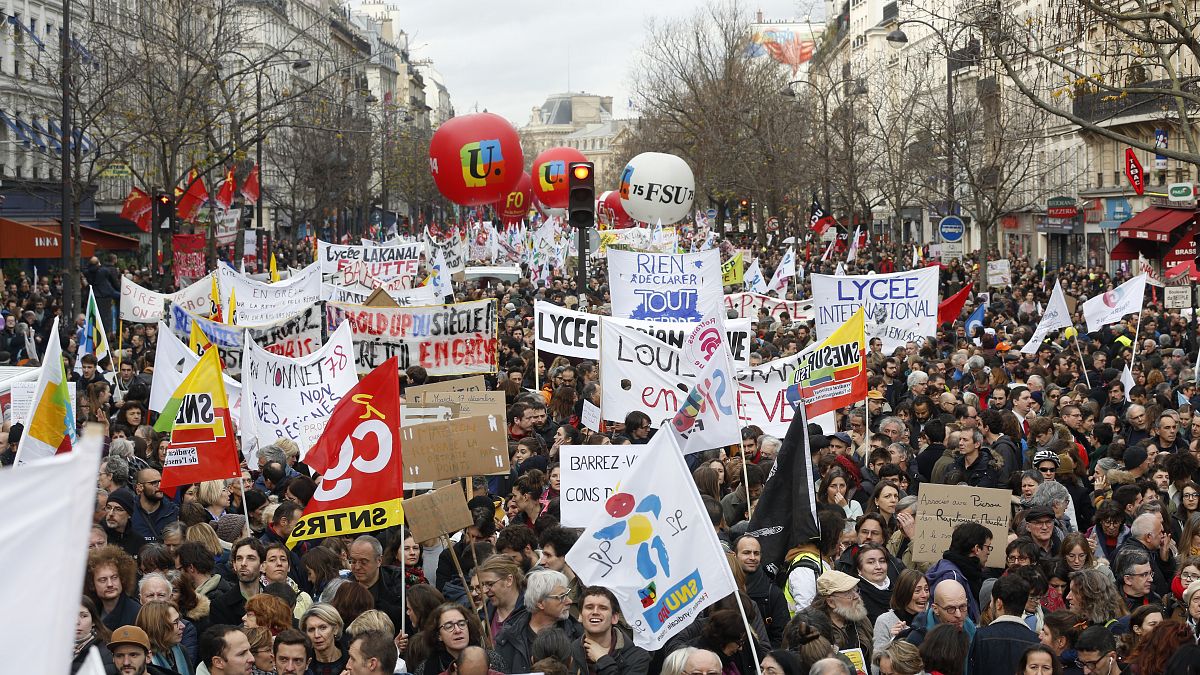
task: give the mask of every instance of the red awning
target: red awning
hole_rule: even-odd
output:
[[[1179,263],[1167,269],[1165,276],[1167,280],[1172,281],[1183,275],[1187,275],[1190,281],[1200,281],[1200,270],[1197,270],[1194,258],[1180,263]]]
[[[80,229],[83,237],[88,241],[94,243],[97,250],[116,251],[138,251],[141,245],[137,238],[127,236],[92,227],[81,225]]]
[[[1125,239],[1120,239],[1109,253],[1110,259],[1114,261],[1127,260],[1137,260],[1140,254],[1144,255],[1148,258],[1153,258],[1158,255],[1153,249],[1153,245],[1143,240]]]
[[[1184,234],[1179,240],[1174,243],[1171,249],[1163,258],[1164,263],[1168,265],[1193,260],[1196,254],[1195,236],[1198,230],[1192,229],[1184,233]]]
[[[1166,243],[1171,241],[1173,231],[1191,222],[1195,214],[1194,210],[1176,209],[1171,209],[1159,207],[1151,207],[1144,210],[1123,223],[1118,227],[1118,236],[1123,238],[1144,240],[1159,243]]]
[[[60,231],[53,228],[42,228],[22,222],[0,217],[0,259],[37,259],[58,258],[62,257],[62,240]],[[94,242],[85,239],[77,244],[77,253],[85,259],[95,254],[96,246]]]

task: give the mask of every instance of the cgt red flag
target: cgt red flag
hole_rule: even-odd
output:
[[[209,198],[207,190],[202,177],[193,170],[189,175],[188,184],[182,195],[178,196],[176,214],[182,220],[192,220],[200,208]]]
[[[259,167],[256,163],[241,186],[240,191],[246,202],[252,204],[257,203],[260,198],[261,194],[259,171]]]
[[[134,222],[143,232],[150,232],[153,202],[150,196],[139,188],[134,186],[124,202],[120,216],[124,219]]]
[[[398,364],[398,357],[393,357],[370,372],[337,403],[320,438],[304,458],[305,463],[322,476],[317,489],[294,527],[288,540],[289,547],[300,541],[378,530],[402,524],[402,466]]]
[[[812,200],[810,222],[810,227],[818,236],[822,235],[829,226],[835,224],[834,218],[828,215],[814,194]]]
[[[230,209],[233,203],[236,187],[236,182],[233,169],[231,168],[226,171],[225,179],[215,198],[216,203],[226,210]]]
[[[958,319],[973,289],[973,285],[967,285],[963,289],[941,302],[938,307],[938,313],[937,320],[939,325],[948,323],[952,323]]]

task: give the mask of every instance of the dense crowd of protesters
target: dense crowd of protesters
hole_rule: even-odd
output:
[[[836,433],[808,430],[821,538],[792,549],[776,577],[768,575],[758,540],[745,531],[782,442],[750,425],[741,444],[692,456],[693,477],[739,586],[656,653],[636,647],[611,591],[581,583],[564,559],[581,532],[558,525],[559,449],[563,444],[642,444],[654,433],[649,415],[635,409],[596,432],[581,425],[583,401],[599,402],[598,363],[535,355],[532,302],[538,299],[604,313],[610,298],[602,261],[593,267],[586,290],[557,274],[545,283],[482,281],[457,288],[459,299],[496,298],[502,313],[498,373],[488,380],[507,397],[511,474],[473,479],[472,524],[447,540],[418,542],[401,529],[286,546],[286,538],[319,481],[286,440],[258,450],[257,467],[237,481],[210,481],[165,494],[159,487],[166,437],[154,431],[147,404],[155,363],[156,325],[124,323],[118,360],[105,372],[87,355],[75,379],[79,424],[102,424],[106,438],[76,632],[76,669],[94,646],[110,672],[199,674],[460,673],[697,674],[771,673],[915,675],[1171,675],[1194,672],[1200,658],[1200,421],[1195,367],[1198,343],[1191,318],[1148,297],[1143,312],[1095,333],[1056,331],[1031,355],[1022,354],[1056,281],[1079,302],[1123,281],[1102,269],[1069,265],[1050,270],[1013,258],[1011,287],[990,289],[985,325],[968,336],[961,318],[918,343],[885,354],[874,341],[867,356],[870,393],[863,405],[837,412]],[[917,494],[929,483],[1005,489],[1011,493],[1011,526],[1003,542],[977,522],[959,524],[939,562],[914,562]],[[7,274],[1,296],[0,364],[35,364],[62,306],[61,275]],[[752,364],[794,354],[814,341],[811,324],[764,312],[753,320]],[[109,318],[122,275],[152,287],[146,271],[93,258],[83,275]],[[909,268],[912,249],[871,244],[844,267],[850,274]],[[833,272],[843,252],[822,263],[814,246],[786,296],[807,299],[809,274]],[[940,291],[945,298],[977,278],[972,257],[942,266]],[[6,417],[0,431],[0,460],[10,465],[23,428]],[[280,264],[303,265],[310,254],[301,246],[279,251]],[[79,338],[63,330],[64,359],[73,372]],[[783,252],[776,246],[757,252],[767,276]],[[400,374],[403,386],[432,380],[416,366]],[[996,548],[1004,549],[1003,568],[986,564]],[[1134,380],[1128,390],[1120,375],[1127,364]]]

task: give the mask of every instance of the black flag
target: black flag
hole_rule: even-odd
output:
[[[806,415],[802,404],[798,406],[755,509],[746,532],[760,540],[763,566],[773,577],[787,567],[786,555],[793,547],[820,540],[820,530],[816,516],[816,501]]]
[[[810,227],[818,236],[822,235],[829,226],[835,223],[834,217],[828,215],[825,210],[821,205],[815,193],[813,193],[810,220]]]

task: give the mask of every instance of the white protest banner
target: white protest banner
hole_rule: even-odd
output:
[[[255,343],[273,353],[294,358],[306,355],[321,347],[323,314],[319,306],[313,305],[292,316],[275,323],[251,326],[233,326],[190,315],[175,306],[171,309],[173,331],[181,340],[190,338],[191,327],[194,322],[220,353],[227,373],[234,376],[241,374],[244,338],[247,333]]]
[[[561,445],[559,451],[561,478],[560,492],[561,526],[585,528],[596,513],[612,495],[622,476],[649,445]]]
[[[708,449],[736,444],[741,441],[741,431],[736,414],[737,396],[734,371],[729,351],[724,339],[723,307],[705,317],[702,321],[695,324],[684,342],[682,357],[697,373],[693,386],[672,420],[670,431],[678,435],[677,441],[683,454],[692,454]]]
[[[604,509],[593,509],[589,524],[565,559],[584,584],[604,586],[616,595],[623,616],[632,629],[636,646],[649,650],[660,648],[669,638],[686,628],[706,608],[737,590],[727,560],[673,435],[660,429],[620,481],[620,490],[604,501]]]
[[[1190,308],[1192,303],[1192,292],[1190,286],[1166,286],[1164,289],[1164,306],[1168,309],[1183,309]]]
[[[384,287],[385,293],[401,307],[416,306],[423,306],[441,304],[442,299],[437,297],[435,288],[431,285],[402,289],[392,289]]]
[[[724,296],[724,302],[726,309],[734,310],[739,318],[745,318],[757,321],[760,315],[760,311],[765,308],[772,319],[778,321],[786,311],[792,322],[805,322],[810,321],[814,318],[813,307],[813,299],[795,301],[779,300],[763,294],[751,292],[729,294]]]
[[[206,317],[214,315],[217,309],[213,304],[212,296],[213,278],[217,273],[212,272],[170,296],[172,307],[181,309],[187,313],[198,316]]]
[[[1082,309],[1089,333],[1094,332],[1106,325],[1118,322],[1124,316],[1135,312],[1140,313],[1143,305],[1145,288],[1148,278],[1147,274],[1139,274],[1121,285],[1084,301]]]
[[[439,252],[445,258],[446,268],[450,274],[456,274],[464,271],[467,263],[468,249],[466,242],[456,235],[444,240],[434,239],[427,229],[425,232],[426,264],[429,268]]]
[[[294,359],[270,353],[252,341],[246,344],[242,374],[243,396],[242,432],[243,448],[254,447],[254,440],[264,446],[282,438],[288,438],[296,442],[303,456],[320,435],[335,405],[358,381],[354,365],[350,326],[343,323],[320,350],[303,357]]]
[[[352,287],[344,287],[326,283],[322,283],[321,300],[326,301],[339,302],[349,304],[364,304],[372,293],[374,289],[361,285],[356,285]]]
[[[1072,326],[1071,314],[1068,310],[1060,281],[1056,280],[1050,299],[1038,325],[1030,339],[1021,349],[1021,353],[1034,354],[1045,338],[1046,334],[1053,330],[1058,330]]]
[[[363,246],[341,245],[318,241],[318,259],[323,280],[329,282],[338,271],[352,267],[355,262],[365,263],[367,273],[373,276],[415,276],[418,272],[420,256],[425,248],[422,243],[405,243],[393,246]]]
[[[548,302],[535,301],[535,334],[539,350],[553,354],[599,361],[600,316],[571,310]],[[677,348],[682,348],[685,339],[695,322],[686,323],[647,321],[606,317],[611,320],[654,336]],[[734,319],[725,322],[726,337],[736,369],[749,367],[749,348],[751,337],[751,323],[749,319]]]
[[[28,415],[32,405],[37,385],[36,379],[10,383],[10,411],[12,424],[21,423],[28,426]],[[77,387],[73,386],[67,387],[72,408],[78,410],[77,399]]]
[[[938,300],[938,270],[936,266],[888,274],[832,276],[814,273],[811,278],[816,316],[815,331],[817,339],[822,340],[828,337],[851,317],[859,307],[864,307],[866,314],[866,334],[868,341],[877,337],[883,341],[883,353],[889,353],[911,341],[921,345],[928,337],[936,334]]]
[[[587,399],[584,398],[582,407],[581,424],[584,428],[594,431],[599,431],[602,422],[600,408]]]
[[[401,369],[420,364],[431,375],[489,373],[497,371],[498,316],[496,299],[453,304],[394,308],[378,308],[330,302],[326,304],[326,325],[331,331],[345,321],[349,322],[353,330],[356,363],[360,372],[366,373],[393,356],[399,356]]]
[[[760,365],[738,373],[738,395],[739,417],[744,426],[757,425],[767,434],[780,438],[785,436],[794,416],[796,408],[788,398],[787,392],[796,373],[799,369],[803,353],[765,362]]]
[[[220,265],[218,269],[220,292],[223,307],[229,309],[231,294],[236,296],[236,325],[249,326],[274,323],[297,313],[319,302],[321,295],[321,280],[320,269],[314,262],[287,280],[274,283],[265,283],[253,280],[225,265]]]
[[[167,328],[164,323],[160,322],[155,350],[155,364],[148,406],[152,411],[160,412],[191,370],[200,361],[200,356],[194,353]],[[230,377],[228,373],[223,373],[223,381],[230,413],[235,423],[240,423],[242,388],[240,383]],[[240,355],[237,360],[241,361]]]
[[[987,268],[987,278],[988,286],[1010,286],[1012,282],[1011,275],[1011,262],[1007,259],[1000,259],[988,261]]]
[[[121,281],[120,320],[143,323],[155,323],[164,319],[165,313],[165,302],[171,299],[170,295],[159,293],[143,287],[139,285],[128,277],[122,276]]]
[[[11,623],[10,630],[0,631],[0,647],[8,659],[18,659],[27,664],[39,664],[34,670],[47,673],[65,673],[71,670],[76,623],[80,607],[79,587],[72,583],[58,583],[51,580],[79,580],[85,572],[94,500],[83,495],[94,495],[100,458],[99,440],[84,439],[75,445],[73,451],[29,462],[18,468],[5,471],[0,484],[0,509],[6,515],[0,523],[0,541],[5,542],[0,557],[4,572],[4,592],[0,596],[0,610],[7,616],[20,618],[21,624],[33,630],[27,631]],[[49,485],[77,498],[48,498],[43,489]]]
[[[611,420],[623,420],[628,412],[635,410],[643,411],[651,417],[653,427],[672,419],[693,386],[696,376],[696,369],[681,361],[681,350],[645,333],[606,318],[600,323],[604,348],[600,369],[603,418]]]
[[[613,249],[608,254],[609,285],[612,298],[612,313],[613,317],[662,321],[700,321],[702,317],[720,310],[723,294],[720,251],[716,249],[697,253],[675,254],[629,252]]]

